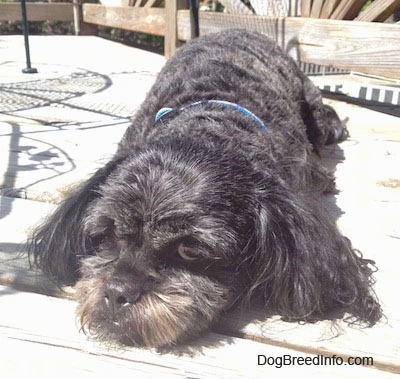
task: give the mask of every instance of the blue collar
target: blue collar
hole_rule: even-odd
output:
[[[267,134],[268,130],[262,120],[253,113],[246,108],[234,103],[226,101],[218,100],[207,100],[205,101],[201,101],[195,102],[177,109],[178,112],[190,107],[202,105],[207,104],[216,104],[225,106],[233,108],[237,110],[241,113],[247,116],[251,117],[252,120],[257,123],[263,132]],[[162,118],[169,113],[175,109],[172,108],[161,108],[157,113],[155,119],[156,122],[163,119]]]

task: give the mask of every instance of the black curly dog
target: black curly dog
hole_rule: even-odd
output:
[[[333,109],[322,104],[321,94],[290,58],[265,36],[242,30],[231,30],[202,37],[187,44],[165,65],[122,140],[113,159],[71,194],[33,235],[30,247],[31,260],[59,285],[76,284],[78,307],[77,313],[84,329],[103,341],[157,347],[186,342],[205,332],[231,309],[261,303],[268,314],[274,312],[291,321],[299,320],[310,322],[330,318],[344,318],[351,323],[373,326],[382,316],[381,308],[372,290],[374,265],[353,249],[349,240],[340,234],[333,218],[320,204],[324,193],[334,191],[334,177],[321,165],[318,152],[323,145],[345,139],[346,132]]]

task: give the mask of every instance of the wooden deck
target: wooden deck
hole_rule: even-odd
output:
[[[400,118],[342,102],[330,101],[343,119],[347,118],[351,137],[339,146],[326,148],[324,154],[326,164],[336,168],[337,181],[340,193],[329,200],[337,209],[339,227],[366,256],[376,260],[378,267],[376,291],[382,302],[386,319],[371,329],[356,329],[339,322],[335,329],[328,321],[306,326],[283,322],[278,317],[247,323],[252,315],[233,315],[211,333],[188,345],[168,352],[132,348],[110,349],[91,340],[79,331],[74,314],[73,289],[61,294],[54,289],[54,297],[42,295],[44,289],[51,290],[51,285],[36,272],[28,268],[24,244],[29,229],[49,212],[73,183],[83,179],[103,163],[113,152],[132,115],[164,62],[163,57],[93,37],[31,37],[32,66],[40,72],[34,75],[22,74],[21,69],[25,67],[23,40],[21,36],[0,36],[0,186],[2,195],[0,199],[0,378],[92,377],[104,374],[132,374],[141,378],[284,378],[298,376],[333,378],[393,378],[400,373],[400,308],[398,299],[400,255]],[[296,364],[279,366],[281,357],[293,360],[301,358]],[[360,362],[364,356],[364,365],[346,364],[349,356]],[[337,356],[334,362],[323,364],[322,354],[327,357]],[[306,359],[312,360],[313,364],[305,365]],[[398,107],[389,110],[398,114]],[[267,357],[270,364],[262,364]]]

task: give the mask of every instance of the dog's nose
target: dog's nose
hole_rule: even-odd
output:
[[[141,288],[137,286],[135,287],[129,286],[125,283],[120,281],[112,280],[114,281],[109,281],[106,285],[104,295],[105,303],[108,308],[113,315],[120,313],[126,307],[130,304],[134,303],[139,300],[142,294]]]

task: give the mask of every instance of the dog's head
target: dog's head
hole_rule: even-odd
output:
[[[89,203],[83,222],[84,234],[87,238],[86,249],[90,249],[89,256],[82,260],[81,279],[77,285],[79,305],[78,312],[83,324],[102,339],[157,346],[165,345],[197,335],[217,320],[220,314],[234,303],[248,278],[240,271],[254,226],[252,198],[250,194],[253,186],[248,162],[231,162],[229,156],[210,150],[204,160],[205,154],[193,143],[181,143],[171,148],[152,147],[128,158],[106,178],[97,191],[98,197]]]
[[[278,175],[273,175],[267,167],[261,172],[234,149],[226,149],[222,146],[198,144],[189,139],[171,137],[170,141],[154,144],[108,164],[65,201],[34,237],[31,251],[38,266],[61,284],[77,282],[78,315],[84,328],[103,341],[159,347],[189,340],[210,328],[224,312],[236,305],[248,304],[255,299],[267,308],[291,319],[313,321],[326,317],[333,311],[348,312],[370,325],[376,322],[382,313],[371,292],[371,269],[368,262],[354,253],[348,240],[341,236],[332,221],[320,210],[317,201],[290,189]]]

